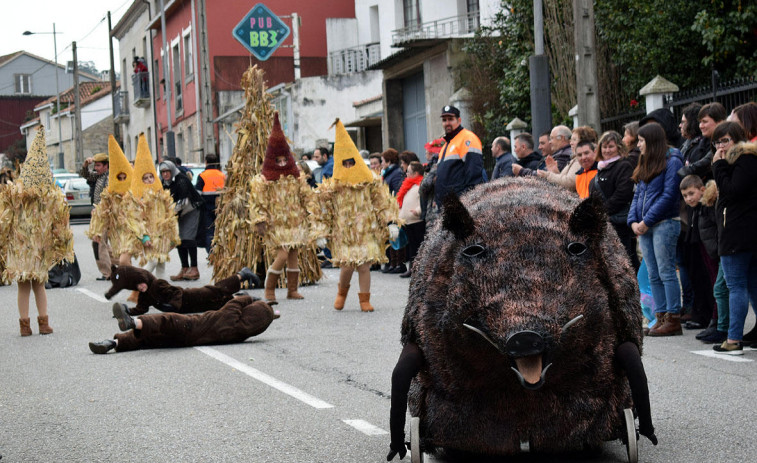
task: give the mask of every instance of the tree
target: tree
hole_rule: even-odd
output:
[[[707,66],[711,66],[719,70],[723,78],[729,78],[743,76],[754,76],[757,72],[757,3],[738,0],[710,0],[708,7],[699,11],[696,15],[692,30],[701,35],[702,43],[708,52],[703,55],[702,63]]]
[[[78,68],[79,72],[85,72],[96,76],[100,76],[101,72],[97,69],[95,63],[92,61],[78,61]]]

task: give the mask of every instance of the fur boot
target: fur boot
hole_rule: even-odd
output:
[[[358,292],[359,301],[360,305],[361,311],[366,312],[370,312],[375,311],[373,307],[370,303],[370,292],[362,293],[363,292]]]
[[[183,280],[185,276],[189,269],[188,267],[182,267],[178,274],[173,276],[170,276],[170,280],[173,281],[179,281]]]
[[[30,327],[30,319],[28,318],[21,318],[19,319],[20,327],[20,335],[23,336],[30,336],[32,335],[32,331]]]
[[[39,333],[43,335],[47,334],[51,334],[53,333],[53,329],[49,326],[48,321],[48,316],[38,316]]]
[[[292,269],[286,268],[287,276],[287,299],[305,299],[297,290],[300,271],[299,269]]]
[[[337,310],[341,310],[344,308],[345,302],[350,286],[349,284],[344,287],[338,284],[338,293],[334,303],[334,308]]]
[[[269,305],[273,305],[277,303],[275,296],[275,291],[279,278],[279,276],[283,273],[282,270],[277,271],[269,268],[267,274],[265,282],[264,298]]]

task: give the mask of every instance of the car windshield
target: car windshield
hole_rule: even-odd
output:
[[[72,190],[89,190],[89,186],[84,178],[77,178],[77,179],[73,179],[68,181],[67,188],[65,189]]]

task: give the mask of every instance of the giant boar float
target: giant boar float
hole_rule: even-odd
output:
[[[441,220],[429,232],[414,263],[410,292],[401,330],[402,353],[392,376],[391,442],[388,460],[405,455],[404,429],[407,404],[411,414],[411,460],[420,462],[424,452],[454,455],[516,455],[527,443],[531,451],[552,453],[599,447],[603,441],[621,438],[627,445],[630,460],[635,460],[637,434],[632,409],[637,411],[641,433],[657,444],[652,424],[646,378],[640,358],[642,339],[641,313],[636,278],[618,237],[608,223],[601,199],[592,197],[582,202],[562,189],[537,179],[508,179],[484,185],[461,197],[446,197]]]

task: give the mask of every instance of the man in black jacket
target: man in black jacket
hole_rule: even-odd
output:
[[[538,153],[534,151],[534,139],[530,133],[525,132],[516,136],[514,146],[517,159],[512,167],[513,173],[517,176],[531,176],[536,175],[536,170],[545,170],[545,164],[542,156]]]

